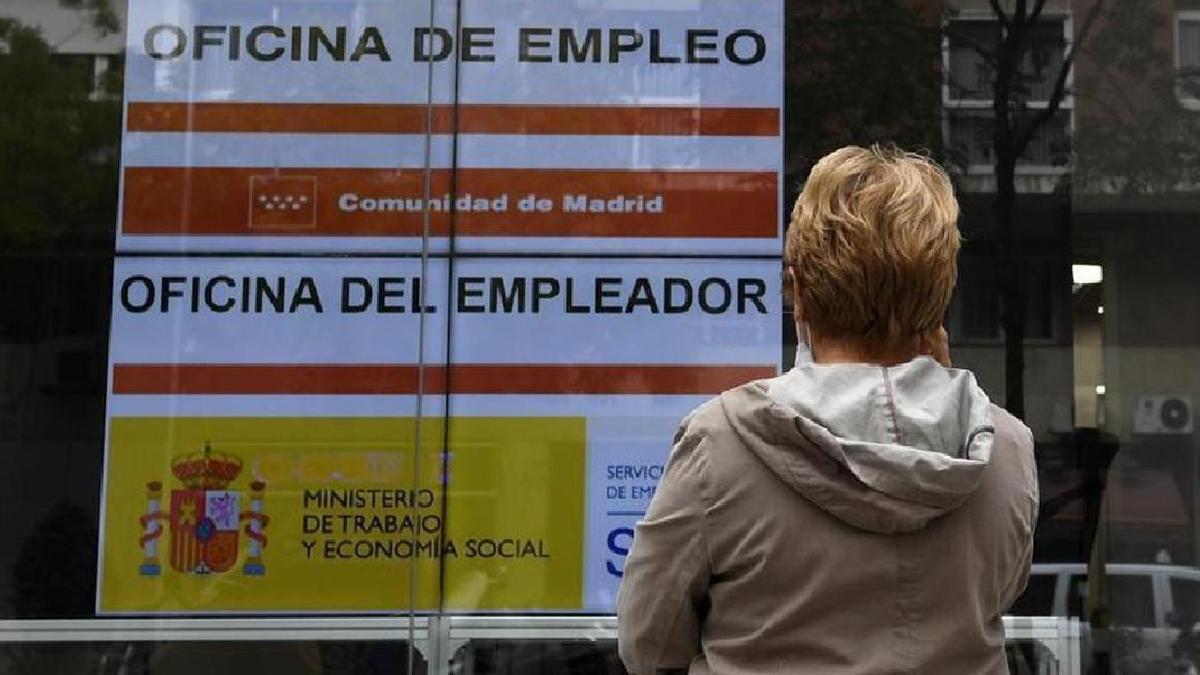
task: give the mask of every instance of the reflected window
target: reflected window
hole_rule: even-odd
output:
[[[983,109],[961,109],[947,112],[947,145],[955,157],[956,162],[966,167],[968,171],[988,170],[995,160],[993,149],[993,112]],[[1060,110],[1033,138],[1028,147],[1018,160],[1018,167],[1063,167],[1070,157],[1070,110]]]
[[[1176,626],[1181,627],[1193,625],[1200,620],[1200,580],[1171,577],[1170,582],[1171,595],[1173,602],[1174,622]]]
[[[1122,574],[1108,576],[1106,593],[1109,619],[1113,627],[1155,627],[1155,608],[1152,579],[1151,575]],[[1089,588],[1087,575],[1071,575],[1068,589],[1068,614],[1087,622]]]
[[[947,328],[957,341],[992,343],[1002,341],[1001,311],[997,272],[994,261],[983,257],[964,256],[960,264],[958,282],[952,302]],[[1025,286],[1025,340],[1039,342],[1051,341],[1058,338],[1065,310],[1060,297],[1063,286],[1062,272],[1055,261],[1027,261],[1021,279]]]
[[[950,97],[956,100],[970,99],[991,100],[992,73],[991,58],[996,52],[1001,38],[999,24],[993,20],[952,20],[948,27],[948,52]]]
[[[993,150],[994,114],[991,109],[997,64],[1003,57],[1004,44],[1000,24],[990,15],[955,18],[946,24],[945,54],[946,84],[943,95],[947,108],[946,127],[946,145],[952,160],[971,173],[987,172],[995,161]],[[1030,28],[1028,40],[1012,82],[1012,100],[1025,103],[1031,114],[1046,105],[1053,96],[1057,76],[1062,67],[1071,23],[1065,16],[1044,16]],[[1060,111],[1035,136],[1017,162],[1021,167],[1063,167],[1069,161],[1072,99],[1068,96],[1062,99]]]
[[[1000,24],[991,16],[956,18],[947,24],[947,41],[950,99],[955,100],[992,100],[991,89],[995,75],[995,64],[1001,52],[1002,36]],[[1065,16],[1043,16],[1030,30],[1027,47],[1024,51],[1015,84],[1021,98],[1033,102],[1044,102],[1050,98],[1054,89],[1055,77],[1062,66],[1070,23]]]
[[[1009,613],[1018,616],[1052,616],[1054,612],[1054,603],[1057,575],[1049,574],[1032,574],[1025,591],[1014,604]]]
[[[1071,575],[1069,579],[1067,599],[1067,609],[1068,615],[1086,621],[1086,605],[1088,593],[1087,579],[1087,575]]]
[[[1191,107],[1200,107],[1200,11],[1178,11],[1176,18],[1176,59],[1180,77],[1179,82],[1181,99]]]
[[[1155,623],[1155,606],[1152,587],[1152,578],[1147,575],[1115,575],[1108,578],[1108,597],[1113,625],[1121,627],[1153,627]]]

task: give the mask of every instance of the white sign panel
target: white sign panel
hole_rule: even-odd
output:
[[[570,4],[469,0],[455,18],[456,3],[397,2],[212,2],[178,1],[130,3],[119,249],[143,251],[414,252],[427,232],[434,250],[446,250],[451,237],[460,252],[738,253],[775,255],[779,249],[782,142],[782,3],[776,0],[687,3],[631,9],[628,3]]]
[[[423,274],[420,259],[346,258],[136,258],[118,260],[115,275],[100,609],[107,612],[387,611],[439,601],[372,594],[369,583],[322,596],[318,591],[340,577],[394,579],[396,560],[416,558],[362,523],[389,522],[385,507],[364,506],[329,512],[339,495],[403,491],[423,480],[403,472],[418,426],[425,430],[425,491],[445,490],[448,504],[429,496],[426,548],[444,541],[458,545],[443,571],[427,559],[428,588],[437,589],[436,573],[447,575],[448,603],[459,609],[611,611],[633,525],[649,503],[676,425],[689,410],[721,390],[777,372],[780,336],[780,278],[776,261],[549,259],[476,259],[431,261]],[[252,500],[257,493],[261,513],[249,516],[258,537],[240,541],[232,510],[191,522],[190,499]],[[492,595],[464,595],[478,573],[509,581]],[[522,558],[521,564],[475,556],[482,540]],[[195,590],[210,574],[222,593]],[[447,479],[439,483],[444,424]],[[167,494],[163,486],[172,475],[179,481]]]

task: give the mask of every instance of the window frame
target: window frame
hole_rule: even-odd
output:
[[[1176,78],[1176,97],[1185,109],[1195,111],[1200,111],[1200,96],[1188,95],[1182,87],[1179,78],[1183,67],[1181,57],[1181,29],[1184,22],[1194,22],[1200,25],[1200,9],[1181,9],[1175,10],[1172,25],[1172,37],[1173,41],[1172,55]],[[1200,63],[1197,68],[1200,77]]]

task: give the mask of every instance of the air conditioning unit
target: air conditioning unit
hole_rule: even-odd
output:
[[[1142,434],[1189,434],[1194,431],[1192,397],[1181,395],[1156,395],[1138,397],[1134,417],[1134,432]]]

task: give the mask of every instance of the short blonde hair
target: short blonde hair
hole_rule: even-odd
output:
[[[928,157],[887,146],[846,146],[825,156],[814,166],[794,207],[786,237],[784,261],[798,282],[799,302],[806,322],[812,331],[826,337],[863,341],[874,346],[893,347],[936,330],[943,320],[955,285],[960,237],[957,225],[959,209],[950,180],[942,168]]]

